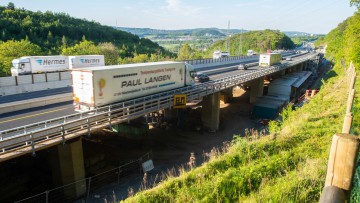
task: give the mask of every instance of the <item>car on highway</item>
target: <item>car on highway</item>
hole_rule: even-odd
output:
[[[238,65],[238,69],[240,69],[247,70],[248,66],[247,64],[242,63]]]
[[[201,83],[206,82],[210,80],[209,76],[205,74],[197,74],[194,79],[195,79],[195,82],[200,82]]]
[[[284,60],[288,61],[292,61],[292,58],[290,57],[286,57],[286,59]]]

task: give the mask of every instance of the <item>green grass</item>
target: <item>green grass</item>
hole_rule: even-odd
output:
[[[331,77],[326,81],[318,95],[302,108],[292,111],[281,125],[281,130],[274,134],[262,137],[254,136],[247,137],[235,136],[226,153],[211,157],[209,162],[189,171],[180,168],[180,176],[172,177],[170,173],[168,178],[154,188],[140,192],[123,202],[318,202],[325,180],[328,159],[332,136],[336,133],[340,133],[345,113],[345,105],[348,95],[348,91],[342,68],[334,67],[337,76]],[[354,128],[355,133],[360,129]]]

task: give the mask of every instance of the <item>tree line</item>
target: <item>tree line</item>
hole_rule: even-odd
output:
[[[326,57],[331,60],[335,63],[339,63],[346,67],[352,60],[358,70],[360,67],[360,42],[359,38],[360,28],[360,13],[358,10],[354,15],[350,17],[338,25],[338,27],[330,31],[325,37],[320,39],[316,41],[315,46],[323,46],[327,45],[326,53]],[[360,3],[355,1],[351,1],[353,5],[360,5]]]
[[[123,31],[117,30],[109,26],[105,26],[93,21],[74,18],[65,13],[54,13],[50,11],[42,12],[38,11],[34,12],[28,10],[16,8],[13,3],[9,3],[6,7],[0,5],[0,76],[9,75],[11,66],[11,60],[22,56],[35,55],[57,55],[61,54],[68,55],[93,54],[101,54],[105,55],[106,65],[131,62],[138,62],[154,60],[163,60],[176,57],[174,54],[148,39],[139,37]]]
[[[212,53],[216,50],[226,51],[229,44],[230,55],[241,55],[246,54],[247,50],[251,49],[259,53],[264,52],[268,49],[289,49],[294,48],[294,42],[282,32],[275,30],[253,31],[236,34],[228,39],[218,40],[211,47],[204,51],[192,47],[186,43],[181,45],[179,52],[176,54],[169,51],[148,39],[139,37],[130,33],[118,30],[108,26],[104,26],[96,22],[83,19],[74,18],[65,13],[54,13],[49,11],[43,12],[38,11],[36,12],[16,8],[13,3],[9,3],[7,7],[0,6],[0,76],[10,76],[11,60],[24,56],[39,55],[77,55],[100,54],[105,56],[105,64],[108,65],[168,60],[186,60],[208,58],[212,58]]]

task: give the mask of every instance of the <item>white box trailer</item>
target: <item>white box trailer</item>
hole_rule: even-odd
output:
[[[144,63],[108,66],[92,67],[77,69],[72,69],[73,91],[75,110],[82,111],[90,110],[100,106],[127,100],[147,95],[153,94],[194,84],[194,77],[195,73],[192,66],[183,62],[152,62],[150,63]]]
[[[88,55],[68,56],[64,56],[60,55],[58,56],[27,56],[16,59],[15,58],[12,62],[13,67],[11,69],[12,76],[24,75],[28,74],[49,72],[66,71],[70,69],[77,68],[97,66],[105,66],[104,55]]]
[[[280,62],[282,59],[282,55],[279,53],[270,53],[268,54],[260,54],[259,59],[259,67],[269,67],[275,64],[280,63]]]
[[[69,68],[70,70],[74,68],[92,67],[97,66],[105,66],[105,64],[104,55],[79,55],[75,56],[69,56]]]
[[[13,67],[11,69],[12,76],[16,76],[21,75],[35,73],[42,73],[46,72],[63,71],[68,70],[69,65],[69,61],[67,56],[63,56],[59,55],[60,56],[27,56],[12,60]]]

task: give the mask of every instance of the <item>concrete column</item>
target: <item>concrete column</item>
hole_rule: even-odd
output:
[[[263,77],[262,77],[251,81],[250,84],[251,89],[250,96],[250,103],[254,103],[258,98],[259,97],[263,96],[264,82]]]
[[[219,128],[220,105],[220,92],[218,92],[211,95],[209,95],[203,98],[202,105],[202,121],[204,128],[205,129],[211,132],[216,132]]]
[[[177,118],[178,111],[177,109],[167,108],[169,109],[164,109],[164,118],[167,120],[171,120],[175,118]]]
[[[73,198],[74,197],[80,197],[86,193],[86,188],[85,173],[83,153],[82,142],[80,138],[63,145],[58,145],[54,151],[50,161],[51,165],[54,184],[55,187],[59,187],[71,183],[75,183],[64,188],[63,192],[65,197]]]

